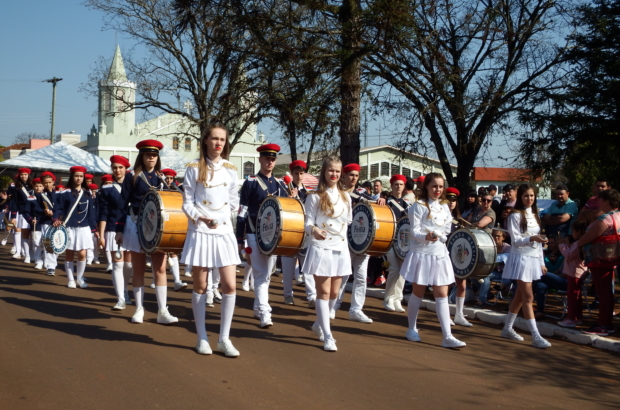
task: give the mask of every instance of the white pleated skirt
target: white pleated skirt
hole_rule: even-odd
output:
[[[502,279],[519,280],[526,282],[532,282],[541,279],[542,275],[542,268],[540,260],[538,257],[527,256],[520,254],[515,254],[511,253],[508,257],[502,275]]]
[[[400,275],[407,281],[420,285],[431,286],[444,286],[449,285],[455,282],[454,271],[449,256],[437,256],[411,251],[410,250],[402,264],[400,271]]]
[[[121,246],[126,250],[139,253],[145,253],[141,248],[138,235],[137,226],[130,216],[127,216],[124,230],[123,234],[123,238]]]
[[[351,259],[348,249],[342,250],[327,249],[312,245],[308,245],[307,253],[303,262],[302,271],[305,274],[309,274],[326,277],[340,277],[352,274]]]
[[[67,250],[79,251],[82,250],[94,249],[94,246],[92,238],[92,233],[90,227],[66,227],[68,237],[68,241]]]
[[[223,235],[202,233],[193,230],[189,230],[187,235],[181,257],[181,262],[194,267],[217,268],[233,265],[241,264],[239,255],[237,242],[234,233],[231,232]]]
[[[123,251],[127,250],[121,245],[123,244],[117,245],[117,244],[115,240],[116,236],[116,232],[114,231],[108,231],[104,233],[105,235],[105,240],[106,244],[105,247],[105,251],[115,252],[118,250]],[[124,233],[123,236],[124,238]]]
[[[19,213],[17,213],[16,216],[16,228],[21,229],[31,229],[31,227],[27,220]]]

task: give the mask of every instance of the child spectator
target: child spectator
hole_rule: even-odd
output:
[[[572,328],[582,324],[582,296],[581,292],[585,275],[586,269],[577,241],[585,233],[587,226],[587,222],[583,220],[578,220],[571,225],[572,232],[570,237],[565,237],[564,242],[559,245],[559,249],[564,257],[564,263],[563,272],[566,276],[568,284],[567,289],[568,311],[564,320],[557,322],[560,326]]]

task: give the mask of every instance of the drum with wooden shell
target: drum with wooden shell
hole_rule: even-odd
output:
[[[181,192],[171,191],[157,191],[152,188],[144,197],[141,203],[137,221],[137,226],[139,241],[142,248],[146,253],[163,252],[179,253],[182,251],[188,230],[188,218],[182,210],[183,197]]]
[[[395,214],[389,206],[381,206],[370,203],[360,202],[353,207],[352,214],[352,222],[349,227],[347,236],[350,251],[356,254],[365,254],[378,257],[388,253],[396,234]]]
[[[257,239],[257,245],[261,253],[268,255],[295,256],[304,245],[307,235],[305,232],[305,210],[302,201],[297,198],[292,198],[268,196],[260,205],[257,217],[257,225],[255,228]]]

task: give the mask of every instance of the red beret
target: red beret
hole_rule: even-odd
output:
[[[425,176],[422,175],[420,176],[414,180],[417,183],[423,183],[425,180]]]
[[[449,196],[459,197],[460,196],[460,192],[458,189],[451,187],[450,187],[446,189],[446,195]]]
[[[292,162],[289,164],[289,169],[292,171],[294,168],[299,167],[304,168],[302,169],[306,170],[307,166],[305,162],[301,160],[297,160]]]
[[[50,176],[55,183],[56,179],[56,178],[54,174],[49,171],[46,171],[41,174],[41,178],[49,176],[49,178]]]
[[[352,164],[345,165],[343,168],[343,173],[348,173],[352,171],[357,171],[357,172],[361,171],[361,168],[359,164],[351,163]]]
[[[291,183],[292,179],[291,176],[287,175],[286,174],[283,178],[284,183],[287,184]]]
[[[114,155],[110,157],[110,163],[112,164],[116,163],[121,165],[125,167],[125,168],[129,168],[131,165],[128,159],[122,156],[118,155]]]
[[[101,177],[101,181],[104,182],[112,182],[113,180],[113,176],[109,174],[105,174]]]
[[[276,144],[266,144],[261,146],[256,149],[260,154],[260,156],[278,157],[277,156],[277,154],[280,150],[280,146]]]
[[[41,183],[41,179],[39,178],[34,178],[32,181],[32,183]]]
[[[162,175],[175,177],[177,176],[177,172],[171,169],[163,169],[160,171],[164,174]]]
[[[408,182],[407,181],[407,179],[404,175],[396,174],[392,176],[390,180],[390,184],[394,183],[396,181],[401,181],[404,183]]]
[[[58,191],[66,188],[65,187],[65,186],[58,184],[60,185],[56,185],[56,191]]]
[[[91,180],[95,177],[91,174],[86,173],[84,177],[86,178],[84,179],[91,179]]]
[[[90,184],[88,185],[89,189],[94,190],[98,190],[99,188],[100,187],[96,184]]]
[[[139,142],[136,146],[140,151],[141,152],[150,152],[159,153],[160,150],[163,149],[163,145],[164,144],[159,141],[150,139],[148,140],[144,140]]]
[[[20,174],[25,173],[29,175],[31,174],[31,169],[27,168],[22,168],[18,169],[18,177],[19,175]]]
[[[70,168],[70,173],[80,172],[85,173],[87,172],[87,169],[85,167],[79,166],[75,166]]]

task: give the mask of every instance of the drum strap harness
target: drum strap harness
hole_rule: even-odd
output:
[[[387,201],[397,208],[400,212],[404,212],[405,210],[398,202],[394,201],[395,200],[391,198]]]
[[[44,201],[52,208],[53,208],[53,204],[52,203],[45,193],[43,193],[41,194]]]
[[[114,180],[113,185],[118,192],[119,193],[121,193],[122,188],[120,184]]]
[[[80,190],[80,193],[79,193],[76,201],[66,217],[62,224],[65,225],[72,215],[72,214],[79,203],[80,200],[84,192],[84,190]]]

